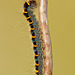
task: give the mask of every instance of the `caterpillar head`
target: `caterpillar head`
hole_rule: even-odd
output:
[[[32,7],[36,7],[37,6],[37,2],[34,0],[30,0],[29,3],[30,3]]]

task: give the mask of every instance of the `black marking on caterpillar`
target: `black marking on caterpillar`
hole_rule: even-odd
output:
[[[23,14],[26,18],[28,22],[29,20],[30,29],[32,37],[33,46],[35,59],[35,73],[38,75],[43,75],[42,68],[43,70],[43,54],[41,44],[41,39],[40,32],[38,31],[40,31],[39,27],[38,22],[36,19],[34,13],[33,15],[33,10],[32,10],[37,4],[35,0],[30,0],[29,2],[25,2],[24,5],[24,13]]]

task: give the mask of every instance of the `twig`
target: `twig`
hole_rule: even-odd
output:
[[[39,10],[39,14],[40,24],[41,30],[43,34],[44,48],[45,46],[44,51],[44,58],[45,56],[44,61],[44,75],[52,75],[52,55],[51,42],[48,28],[47,14],[47,0],[39,0],[40,2]]]

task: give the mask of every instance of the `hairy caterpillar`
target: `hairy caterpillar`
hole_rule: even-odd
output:
[[[24,10],[23,14],[26,18],[28,22],[29,20],[30,29],[32,37],[33,46],[35,59],[35,73],[38,75],[43,75],[43,70],[42,72],[43,66],[43,56],[42,52],[43,54],[42,49],[42,44],[41,46],[42,42],[41,38],[40,34],[41,35],[38,22],[36,19],[35,15],[33,13],[33,9],[37,4],[35,0],[30,0],[29,2],[25,2],[24,5]]]

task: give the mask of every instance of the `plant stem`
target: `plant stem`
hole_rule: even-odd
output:
[[[48,26],[47,13],[47,0],[39,0],[40,2],[39,10],[39,14],[40,24],[41,30],[43,34],[42,33],[44,43],[44,47],[45,47],[43,52],[44,54],[44,75],[52,75],[52,53],[51,42],[49,32]]]

